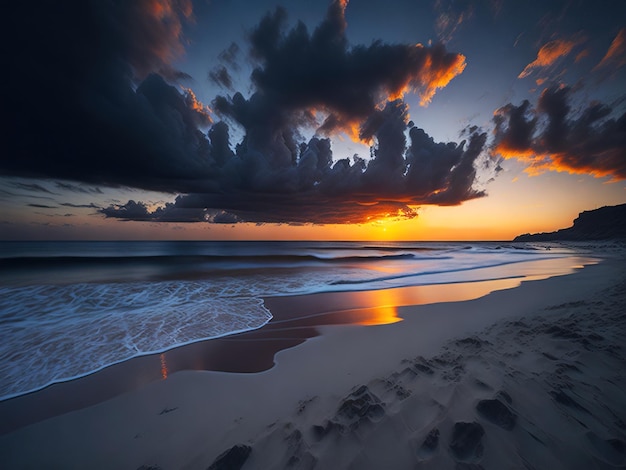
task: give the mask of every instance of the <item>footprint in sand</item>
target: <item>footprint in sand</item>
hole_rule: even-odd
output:
[[[480,458],[483,454],[484,449],[482,443],[482,438],[485,433],[484,429],[479,423],[473,422],[457,422],[454,426],[452,438],[449,446],[451,453],[456,460],[470,461]]]
[[[497,425],[506,430],[511,430],[515,427],[517,416],[503,403],[497,399],[486,399],[478,402],[476,409],[481,417],[492,423]]]
[[[440,433],[438,428],[433,428],[428,434],[424,440],[420,447],[417,451],[417,454],[420,459],[427,459],[431,457],[436,451],[438,447],[439,443],[439,439]]]

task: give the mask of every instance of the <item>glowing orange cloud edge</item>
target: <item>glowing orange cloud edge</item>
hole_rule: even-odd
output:
[[[578,43],[577,41],[561,40],[553,40],[542,46],[538,52],[535,60],[527,65],[524,69],[518,76],[519,79],[524,78],[531,74],[534,69],[539,68],[547,67],[552,65],[560,58],[569,54]]]
[[[622,28],[613,40],[606,54],[594,69],[606,66],[612,62],[616,62],[618,67],[626,65],[626,28]]]
[[[465,56],[458,53],[453,63],[444,68],[439,68],[435,66],[431,57],[426,57],[424,65],[418,73],[407,77],[405,81],[398,87],[394,89],[388,89],[384,91],[379,102],[379,106],[382,110],[386,102],[402,99],[409,93],[418,93],[420,100],[420,106],[427,106],[432,100],[437,91],[446,87],[451,81],[465,70],[467,64]],[[360,130],[361,122],[357,121],[351,121],[344,124],[341,128],[351,139],[354,143],[362,143],[368,145],[372,144],[371,138],[362,139],[360,136]],[[416,43],[415,48],[423,48],[424,46]],[[320,110],[312,110],[313,113]]]
[[[213,120],[211,116],[212,111],[210,107],[201,102],[197,97],[191,88],[185,87],[181,85],[180,88],[184,91],[187,105],[193,110],[203,117],[206,120],[207,124],[211,124]]]
[[[505,159],[516,159],[521,162],[528,165],[523,171],[531,176],[538,176],[550,171],[563,172],[571,174],[588,175],[598,178],[611,177],[610,182],[620,181],[625,179],[617,175],[612,171],[590,166],[573,167],[567,163],[567,154],[563,153],[540,153],[530,149],[515,149],[503,144],[499,144],[493,149],[493,153],[499,155]]]

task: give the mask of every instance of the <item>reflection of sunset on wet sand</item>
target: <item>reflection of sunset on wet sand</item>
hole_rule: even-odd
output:
[[[402,321],[402,318],[398,316],[398,307],[414,305],[420,305],[444,302],[456,302],[474,299],[480,297],[497,290],[509,289],[518,286],[522,279],[515,278],[441,285],[416,286],[381,290],[341,293],[355,304],[363,307],[350,310],[339,310],[335,313],[341,313],[341,317],[348,323],[370,326],[389,324]],[[534,280],[532,277],[523,280]]]
[[[162,353],[159,355],[161,368],[160,367],[161,372],[161,376],[163,380],[167,379],[168,377],[168,371],[166,359],[166,353]]]
[[[460,282],[412,286],[388,289],[321,294],[309,295],[311,305],[318,305],[318,315],[336,314],[343,322],[368,326],[390,324],[403,320],[398,315],[398,307],[449,302],[460,302],[478,298],[498,290],[510,289],[519,286],[522,281],[535,281],[558,275],[568,274],[589,264],[594,264],[598,261],[589,258],[574,257],[570,258],[558,258],[526,263],[521,263],[490,268],[485,268],[474,273],[475,279],[468,279],[469,282]],[[346,310],[343,306],[350,304],[351,308]],[[334,299],[341,299],[340,303],[334,303]],[[394,270],[383,270],[388,273]]]

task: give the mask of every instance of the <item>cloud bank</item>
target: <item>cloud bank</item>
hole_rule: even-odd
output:
[[[102,211],[106,216],[136,220],[233,222],[316,224],[341,223],[364,223],[382,218],[414,218],[417,214],[413,206],[424,204],[451,205],[482,196],[484,192],[473,189],[476,172],[474,165],[485,145],[486,135],[473,128],[467,141],[459,143],[436,143],[421,129],[408,125],[407,106],[400,99],[387,104],[383,110],[377,110],[361,128],[377,141],[369,162],[357,157],[333,161],[330,139],[314,137],[291,153],[284,133],[268,144],[277,149],[272,160],[244,140],[234,154],[230,149],[226,124],[218,123],[209,132],[214,159],[218,166],[220,187],[212,191],[196,192],[178,196],[175,202],[151,212],[131,201],[127,205],[111,206]],[[404,134],[409,129],[409,143]]]
[[[495,138],[492,152],[505,158],[517,158],[529,165],[526,171],[532,174],[539,174],[549,170],[562,171],[575,174],[590,174],[596,177],[609,177],[613,180],[626,180],[626,112],[616,117],[611,107],[598,102],[592,103],[579,113],[573,111],[570,103],[572,99],[572,88],[564,86],[546,88],[541,95],[535,108],[526,100],[518,106],[509,104],[497,110],[494,115],[495,131]]]
[[[285,9],[269,12],[249,34],[249,55],[255,64],[250,78],[254,91],[248,98],[239,92],[215,98],[211,108],[223,121],[213,122],[209,109],[197,100],[192,90],[177,85],[187,77],[171,67],[172,61],[184,53],[184,23],[194,20],[190,1],[101,2],[94,0],[75,5],[47,5],[35,14],[22,5],[11,5],[11,17],[23,22],[24,46],[10,53],[9,61],[21,71],[3,91],[5,122],[11,122],[3,131],[5,149],[0,166],[1,174],[59,179],[109,186],[123,186],[179,194],[174,202],[153,210],[139,200],[100,209],[106,217],[133,220],[228,223],[361,223],[383,217],[412,218],[420,204],[452,205],[485,195],[475,188],[477,162],[485,145],[486,134],[472,128],[463,142],[437,143],[409,120],[408,109],[402,98],[406,93],[417,92],[424,106],[465,67],[465,58],[438,45],[387,44],[377,40],[368,46],[350,45],[346,38],[345,1],[332,1],[322,22],[310,33],[302,22],[287,31]],[[343,131],[372,145],[370,159],[334,157],[328,136]],[[234,85],[226,65],[208,76],[228,89]],[[233,45],[222,55],[227,66],[240,52]],[[244,139],[234,145],[231,126],[242,128]],[[301,137],[303,129],[317,129],[316,135],[307,141]],[[28,90],[22,94],[12,92],[16,89]]]
[[[20,32],[13,42],[20,47],[8,48],[6,60],[13,72],[4,76],[2,114],[8,125],[2,126],[3,148],[0,170],[5,175],[53,178],[113,186],[126,186],[175,192],[185,187],[184,181],[196,179],[198,174],[206,173],[201,156],[206,146],[206,137],[197,127],[208,124],[206,111],[198,108],[191,95],[167,83],[165,79],[180,76],[168,63],[183,52],[181,26],[191,16],[190,3],[181,1],[157,1],[144,0],[133,2],[87,0],[83,2],[40,2],[35,9],[21,1],[7,5],[7,15],[16,23],[11,30]]]

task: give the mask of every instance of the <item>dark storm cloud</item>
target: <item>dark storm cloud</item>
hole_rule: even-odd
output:
[[[230,44],[231,45],[219,54],[219,59],[226,65],[236,70],[240,69],[238,61],[240,52],[240,49],[237,43],[234,42]]]
[[[240,220],[235,216],[219,210],[210,211],[202,207],[181,207],[177,204],[181,197],[179,196],[176,203],[168,203],[164,206],[156,208],[152,211],[149,210],[146,204],[140,201],[129,200],[126,204],[111,205],[105,208],[99,209],[99,212],[110,218],[116,218],[124,220],[141,221],[170,222],[201,222],[224,223],[234,223]]]
[[[89,194],[103,194],[102,190],[97,187],[85,187],[81,185],[78,185],[65,182],[56,182],[55,186],[59,189],[76,193]]]
[[[496,125],[495,134],[494,152],[506,158],[518,158],[529,164],[529,173],[540,173],[547,170],[566,171],[572,173],[591,174],[597,177],[609,176],[616,180],[626,179],[626,113],[617,116],[609,106],[598,102],[592,103],[581,112],[575,114],[571,105],[573,90],[568,87],[551,87],[543,91],[534,110],[527,100],[519,106],[509,104],[497,111],[494,120]]]
[[[57,207],[58,206],[53,206],[41,204],[31,203],[29,204],[27,204],[27,206],[35,208],[50,209],[56,209]]]
[[[112,205],[107,208],[101,209],[101,212],[108,217],[132,220],[137,220],[141,221],[146,220],[150,220],[150,214],[146,205],[142,202],[136,202],[133,200],[129,200],[125,205]]]
[[[114,186],[120,185],[168,191],[188,188],[183,182],[204,177],[210,172],[203,158],[206,140],[197,125],[208,123],[205,110],[199,109],[189,95],[170,85],[159,75],[151,74],[154,70],[171,78],[177,75],[168,63],[182,53],[181,34],[182,22],[191,14],[190,5],[182,1],[109,1],[87,0],[83,2],[38,2],[35,8],[31,3],[11,2],[4,7],[4,16],[11,19],[14,37],[4,39],[4,43],[16,45],[7,48],[3,58],[10,73],[4,75],[2,90],[3,102],[2,152],[0,171],[6,175],[62,178],[68,180]]]
[[[449,52],[440,44],[427,48],[419,44],[391,44],[375,41],[369,46],[349,46],[345,33],[346,23],[344,14],[345,2],[335,1],[330,6],[323,22],[310,33],[301,21],[292,30],[285,31],[287,12],[281,8],[263,18],[257,27],[250,32],[250,53],[258,65],[250,76],[258,91],[248,100],[237,94],[231,99],[222,97],[216,101],[216,110],[235,119],[248,130],[262,122],[276,128],[298,113],[297,119],[309,120],[312,112],[320,111],[328,116],[319,129],[328,132],[338,129],[349,129],[367,119],[381,102],[402,97],[405,92],[418,91],[424,104],[429,102],[437,89],[445,86],[465,68],[465,58],[461,54]]]
[[[93,203],[85,204],[64,203],[59,204],[64,207],[79,208],[85,208],[100,209],[101,207]]]
[[[229,90],[234,90],[233,85],[233,80],[231,71],[240,71],[239,59],[240,49],[238,45],[233,42],[231,45],[219,54],[218,59],[220,63],[211,69],[208,73],[208,79],[213,82]]]
[[[36,192],[40,192],[54,195],[56,194],[45,187],[39,184],[35,183],[12,182],[11,185],[16,188],[29,191]]]
[[[171,62],[184,54],[184,47],[181,40],[183,23],[192,17],[192,0],[144,0],[103,2],[96,0],[87,2],[93,14],[98,15],[97,21],[102,40],[108,43],[100,44],[100,48],[109,48],[109,53],[118,54],[133,68],[134,75],[142,79],[154,71],[168,78],[189,77],[170,67]]]
[[[222,190],[211,193],[192,193],[179,196],[174,203],[150,212],[144,204],[131,201],[125,205],[111,206],[101,211],[105,216],[137,220],[180,221],[198,221],[204,216],[207,221],[217,222],[219,218],[212,215],[217,210],[223,210],[221,217],[231,222],[242,221],[258,223],[364,223],[382,218],[412,218],[418,215],[414,207],[421,204],[454,205],[466,200],[484,196],[484,192],[474,189],[476,163],[485,144],[486,134],[474,128],[470,133],[469,139],[460,143],[437,143],[421,129],[414,127],[409,128],[409,142],[406,141],[407,120],[407,107],[400,99],[387,104],[384,110],[376,111],[362,127],[378,144],[372,148],[372,158],[368,163],[357,157],[351,160],[343,159],[333,162],[329,139],[314,137],[306,144],[299,147],[295,163],[267,160],[262,153],[252,151],[243,144],[238,146],[236,154],[224,156],[221,171]],[[228,141],[228,134],[213,135],[213,149]],[[215,127],[226,132],[227,126]],[[226,144],[222,148],[230,152]]]
[[[233,90],[233,81],[231,76],[226,67],[220,66],[209,72],[208,77],[211,81],[230,90]]]
[[[465,58],[438,45],[432,46],[374,43],[368,46],[348,45],[344,12],[347,2],[332,1],[325,19],[310,33],[303,23],[286,32],[284,9],[266,15],[249,34],[253,92],[247,99],[242,93],[217,97],[212,106],[228,122],[243,127],[245,138],[235,145],[227,122],[212,123],[208,112],[191,91],[172,84],[181,75],[171,68],[172,60],[182,54],[182,23],[192,15],[187,2],[164,1],[159,3],[91,0],[70,6],[66,3],[44,4],[39,10],[12,3],[10,15],[24,32],[20,49],[9,52],[8,63],[20,74],[6,74],[3,113],[9,125],[3,128],[2,174],[55,178],[81,183],[139,188],[180,194],[174,202],[156,208],[138,200],[98,209],[106,217],[141,221],[237,223],[360,223],[383,217],[414,218],[419,204],[456,204],[485,194],[474,188],[476,163],[486,140],[477,129],[462,143],[437,143],[418,127],[407,125],[407,107],[400,98],[408,91],[418,92],[424,105],[465,68]],[[330,140],[317,136],[306,142],[301,135],[302,126],[318,126],[321,134],[347,129],[354,137],[373,142],[370,160],[333,157]],[[229,71],[237,70],[238,46],[232,46],[220,56],[225,73],[214,77],[227,87],[234,85]],[[56,187],[78,193],[81,187],[69,185]]]
[[[537,119],[529,101],[525,99],[518,107],[510,103],[497,110],[495,114],[493,120],[495,124],[496,142],[496,148],[500,151],[507,151],[512,153],[525,154],[529,150],[537,125]]]

